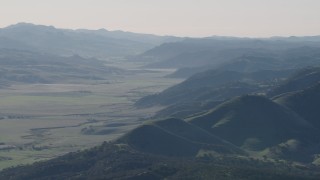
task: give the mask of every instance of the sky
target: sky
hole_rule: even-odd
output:
[[[163,35],[168,35],[198,37],[217,35],[222,36],[255,37],[286,36],[301,36],[320,35],[320,0],[0,0],[0,27],[3,27],[20,22],[25,22],[46,25],[52,25],[58,28],[64,28],[77,29],[81,28],[92,29],[122,30],[127,31]]]

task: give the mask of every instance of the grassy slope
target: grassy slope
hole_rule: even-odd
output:
[[[147,124],[135,129],[118,140],[119,142],[126,143],[136,148],[141,151],[146,152],[165,155],[174,156],[195,156],[201,148],[207,149],[223,154],[243,154],[243,151],[231,144],[209,133],[202,129],[192,125],[184,121],[179,119],[172,119],[168,119]]]
[[[311,131],[312,129],[307,122],[295,115],[295,113],[290,110],[271,101],[266,98],[258,96],[248,96],[239,97],[222,104],[206,114],[194,117],[190,119],[190,123],[196,125],[205,129],[222,138],[227,140],[232,143],[239,146],[244,146],[247,142],[252,143],[251,148],[261,149],[281,143],[293,138],[308,138],[312,137]]]
[[[320,83],[317,84],[304,90],[296,92],[285,94],[276,98],[275,97],[275,101],[279,103],[288,107],[296,112],[302,117],[304,118],[312,124],[317,128],[320,129],[320,119],[319,121],[320,113],[319,109],[320,105]]]
[[[233,71],[217,70],[210,70],[197,74],[189,78],[183,82],[179,84],[169,88],[160,93],[145,97],[139,100],[135,105],[142,106],[146,106],[158,104],[165,105],[171,105],[177,103],[181,103],[197,101],[204,101],[209,100],[213,101],[218,100],[224,100],[236,96],[256,92],[262,91],[279,79],[289,76],[288,75],[292,71],[287,71],[283,72],[279,71],[260,71],[249,73],[245,73]]]
[[[300,169],[293,166],[287,166],[283,164],[271,163],[254,160],[244,159],[237,159],[225,157],[220,159],[202,160],[198,160],[186,158],[178,158],[153,155],[139,152],[126,145],[120,144],[114,144],[104,143],[103,145],[87,150],[80,152],[70,153],[61,157],[44,162],[40,162],[30,166],[17,167],[0,172],[0,179],[20,180],[29,179],[39,180],[50,179],[129,179],[133,180],[166,179],[197,179],[210,180],[212,179],[227,180],[239,179],[244,180],[253,180],[258,179],[265,180],[269,180],[316,179],[320,173],[316,173],[317,169]]]
[[[312,68],[307,68],[300,71],[299,71],[291,77],[289,78],[283,83],[278,86],[268,93],[268,96],[271,97],[283,94],[284,93],[292,92],[304,89],[313,85],[320,81],[320,68],[318,67],[314,67]]]

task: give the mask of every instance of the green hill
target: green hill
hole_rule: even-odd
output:
[[[231,144],[209,133],[198,127],[192,125],[182,120],[178,119],[171,118],[166,120],[158,121],[148,124],[142,126],[135,129],[129,133],[119,139],[117,142],[122,143],[126,143],[140,151],[145,152],[170,156],[196,156],[200,149],[204,149],[216,152],[222,154],[239,154],[244,152],[232,144]]]
[[[319,108],[320,106],[320,83],[317,83],[317,84],[309,88],[305,89],[304,90],[286,94],[283,95],[275,98],[275,101],[278,103],[288,107],[297,113],[317,128],[320,129],[320,118],[319,120],[320,114]]]
[[[196,74],[181,83],[167,89],[160,93],[148,96],[145,97],[136,102],[136,106],[147,106],[160,104],[161,105],[170,105],[180,103],[203,101],[218,101],[225,100],[232,97],[256,92],[263,92],[267,89],[271,87],[276,83],[282,79],[287,77],[291,74],[292,70],[284,71],[272,71],[266,70],[248,73],[238,72],[234,71],[216,70],[209,70],[204,72]]]
[[[189,122],[202,128],[238,146],[248,149],[259,150],[285,142],[290,139],[313,139],[314,131],[309,123],[295,114],[294,112],[263,97],[259,96],[246,95],[231,100],[220,105],[206,114],[190,118]]]
[[[276,87],[268,93],[268,96],[271,97],[283,94],[284,93],[292,92],[295,91],[302,90],[308,87],[312,86],[316,84],[320,81],[320,68],[318,67],[308,67],[310,68],[306,68],[297,72],[286,80],[286,81],[282,83],[277,87]]]

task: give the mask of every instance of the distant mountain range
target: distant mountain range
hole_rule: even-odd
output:
[[[242,72],[251,72],[259,70],[276,70],[298,68],[309,66],[319,65],[320,53],[319,55],[320,45],[319,37],[311,38],[312,37],[283,38],[253,39],[247,38],[225,38],[213,37],[215,38],[191,39],[187,39],[177,42],[165,43],[133,58],[149,63],[144,67],[149,68],[169,68],[180,69],[175,73],[169,77],[180,77],[185,78],[202,71],[210,69],[219,69],[230,70]]]
[[[132,56],[143,52],[165,42],[171,42],[180,40],[180,38],[168,36],[159,36],[119,31],[109,31],[104,29],[96,30],[89,30],[81,29],[77,30],[63,29],[58,29],[52,26],[36,25],[28,23],[20,23],[0,29],[0,88],[19,83],[66,83],[71,82],[75,83],[93,80],[104,80],[113,75],[123,73],[126,71],[118,68],[107,66],[105,61],[114,58],[118,60],[127,56]]]
[[[19,23],[5,28],[0,29],[0,48],[13,49],[27,50],[47,53],[66,56],[79,55],[85,57],[95,57],[104,59],[110,57],[120,57],[138,54],[166,42],[170,42],[180,40],[180,38],[168,36],[160,36],[134,33],[119,31],[109,31],[104,29],[96,30],[88,30],[82,29],[78,30],[62,29],[58,29],[52,26],[36,25],[28,23]]]

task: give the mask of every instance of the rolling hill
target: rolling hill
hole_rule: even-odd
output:
[[[235,96],[238,96],[246,94],[265,94],[269,97],[272,97],[281,94],[304,89],[313,85],[314,85],[320,81],[319,71],[319,67],[310,68],[278,70],[263,70],[254,72],[246,73],[236,71],[224,70],[208,70],[194,75],[181,83],[167,89],[157,94],[147,96],[137,101],[136,105],[140,107],[156,105],[164,105],[168,107],[158,112],[155,117],[162,118],[170,117],[185,118],[195,113],[200,113],[214,107],[218,104]]]
[[[296,115],[294,112],[263,97],[246,95],[233,99],[222,104],[205,114],[190,118],[189,122],[202,128],[240,147],[258,150],[262,150],[268,147],[271,147],[291,139],[298,139],[307,140],[315,139],[316,132],[310,123]]]
[[[236,68],[236,65],[231,65],[235,62],[244,66],[248,66],[247,71],[248,70],[255,71],[262,69],[267,70],[284,68],[289,65],[287,68],[295,68],[302,65],[306,66],[315,64],[317,59],[319,59],[319,53],[320,41],[310,41],[302,38],[301,40],[294,41],[284,38],[280,40],[271,39],[229,38],[222,39],[220,38],[196,38],[192,39],[187,39],[177,42],[165,43],[137,56],[132,59],[149,62],[148,68],[194,68],[208,66],[212,66],[212,68],[223,68],[227,63],[230,69],[231,67]],[[254,64],[257,60],[257,64],[253,66],[249,66],[251,64],[245,64],[246,60]],[[266,58],[268,63],[259,61]],[[263,67],[258,64],[264,64],[269,66]],[[257,67],[259,67],[259,69],[253,69]]]
[[[238,72],[234,71],[214,70],[209,70],[204,72],[196,74],[183,82],[179,84],[169,88],[160,93],[148,96],[145,97],[136,102],[136,106],[147,106],[160,104],[161,105],[171,105],[179,103],[193,102],[200,101],[200,102],[207,101],[222,101],[235,96],[245,94],[259,92],[263,92],[271,86],[285,78],[289,76],[294,70],[274,71],[267,70],[248,73]]]
[[[239,54],[232,59],[228,58],[222,58],[219,62],[221,63],[216,63],[219,58],[213,58],[209,61],[202,64],[194,65],[190,67],[180,67],[177,71],[172,74],[167,76],[173,78],[187,78],[197,73],[206,71],[210,69],[217,70],[225,70],[241,72],[254,72],[264,70],[277,70],[279,71],[291,69],[298,69],[316,66],[320,66],[320,55],[318,47],[307,46],[303,46],[290,49],[275,51],[275,52],[265,49],[253,50]],[[197,56],[199,57],[192,59],[196,62],[198,62],[198,58],[201,62],[201,56]],[[181,60],[180,59],[180,63],[186,65],[189,64]],[[233,51],[232,49],[230,55]]]
[[[310,68],[301,69],[303,70],[297,72],[287,79],[287,80],[280,84],[269,92],[268,91],[268,96],[271,97],[285,93],[301,90],[314,85],[318,83],[320,80],[320,68],[318,67],[308,67]]]
[[[0,84],[7,85],[23,83],[29,84],[32,83],[66,83],[70,82],[75,83],[96,80],[104,80],[113,75],[117,75],[125,73],[125,71],[118,68],[107,66],[104,61],[101,61],[93,58],[89,59],[78,56],[63,57],[42,53],[38,53],[29,51],[6,49],[0,49]]]
[[[243,154],[243,151],[231,144],[205,131],[182,120],[178,119],[171,118],[166,120],[158,121],[154,122],[137,128],[123,137],[116,142],[128,144],[139,151],[151,153],[170,156],[189,156],[193,157],[197,155],[200,150],[203,149],[209,150],[221,154]]]
[[[317,83],[317,84],[308,88],[303,90],[290,93],[284,94],[281,96],[276,97],[274,100],[278,103],[290,108],[291,109],[297,113],[302,117],[312,124],[316,128],[320,129],[320,113],[318,109],[320,106],[320,83]]]

